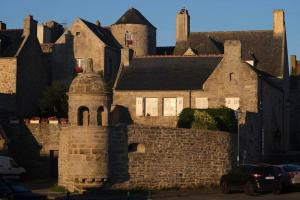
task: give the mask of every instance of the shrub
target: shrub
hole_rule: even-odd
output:
[[[199,129],[214,130],[218,130],[217,122],[216,122],[214,118],[205,111],[199,110],[195,110],[194,115],[194,121],[192,123],[192,128]]]
[[[184,108],[179,117],[179,119],[177,123],[177,127],[182,128],[196,128],[200,129],[217,130],[231,132],[236,132],[237,130],[237,121],[235,117],[234,110],[227,108],[224,107],[220,108],[198,109]],[[207,114],[199,114],[205,112]]]

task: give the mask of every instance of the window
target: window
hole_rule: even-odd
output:
[[[136,100],[136,116],[158,116],[158,99],[156,98],[149,98],[137,97]]]
[[[79,108],[78,111],[78,115],[77,122],[79,126],[88,126],[89,124],[89,117],[90,119],[89,113],[89,109],[87,107],[83,106]]]
[[[145,146],[146,145],[137,143],[133,143],[129,145],[128,148],[128,152],[134,152],[141,153],[145,153]]]
[[[75,66],[79,68],[81,72],[84,71],[86,65],[85,60],[86,59],[81,58],[77,58],[76,61],[77,66]]]
[[[80,32],[76,32],[76,36],[79,36],[80,34]]]
[[[133,34],[127,31],[126,30],[125,37],[125,46],[128,46],[133,44]]]
[[[145,98],[145,115],[148,116],[158,116],[158,99],[156,98]]]
[[[195,107],[199,109],[207,109],[208,107],[208,98],[196,98],[195,101]]]
[[[98,126],[102,126],[102,114],[104,110],[104,109],[102,106],[98,108],[97,111],[97,122]]]
[[[239,98],[235,97],[233,98],[225,98],[225,106],[234,110],[237,110],[239,107]]]
[[[164,98],[163,101],[164,101],[163,108],[163,115],[166,116],[175,116],[179,115],[183,108],[183,99],[182,97],[179,97],[175,98]]]

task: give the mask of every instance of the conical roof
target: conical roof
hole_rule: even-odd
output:
[[[156,29],[140,12],[136,9],[135,8],[131,8],[125,12],[115,23],[116,24],[138,24],[147,25],[152,27]]]

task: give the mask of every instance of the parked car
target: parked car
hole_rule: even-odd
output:
[[[284,175],[285,176],[287,177],[287,180],[284,181],[284,186],[288,187],[295,186],[300,186],[300,165],[292,164],[283,164],[281,165],[276,165],[276,167],[279,167]]]
[[[6,156],[0,156],[0,175],[2,178],[11,179],[11,178],[16,179],[20,178],[21,176],[25,174],[26,170],[18,165],[13,158]]]
[[[45,195],[38,194],[34,193],[29,189],[21,183],[19,182],[6,181],[5,184],[11,191],[12,192],[13,200],[47,200],[47,196]]]
[[[12,192],[4,182],[3,180],[0,180],[0,199],[3,200],[13,200],[13,196]]]
[[[276,173],[275,168],[271,165],[241,165],[236,168],[230,171],[229,173],[222,176],[220,182],[220,188],[223,193],[229,193],[232,191],[243,191],[249,195],[253,195],[258,192],[271,191],[277,194],[281,193],[280,177],[278,173]]]

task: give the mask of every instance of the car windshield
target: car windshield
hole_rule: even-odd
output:
[[[257,167],[254,171],[253,169],[254,172],[262,174],[275,174],[274,169],[273,167]]]
[[[300,171],[300,166],[298,165],[287,165],[283,167],[285,171],[290,172],[296,171]]]

